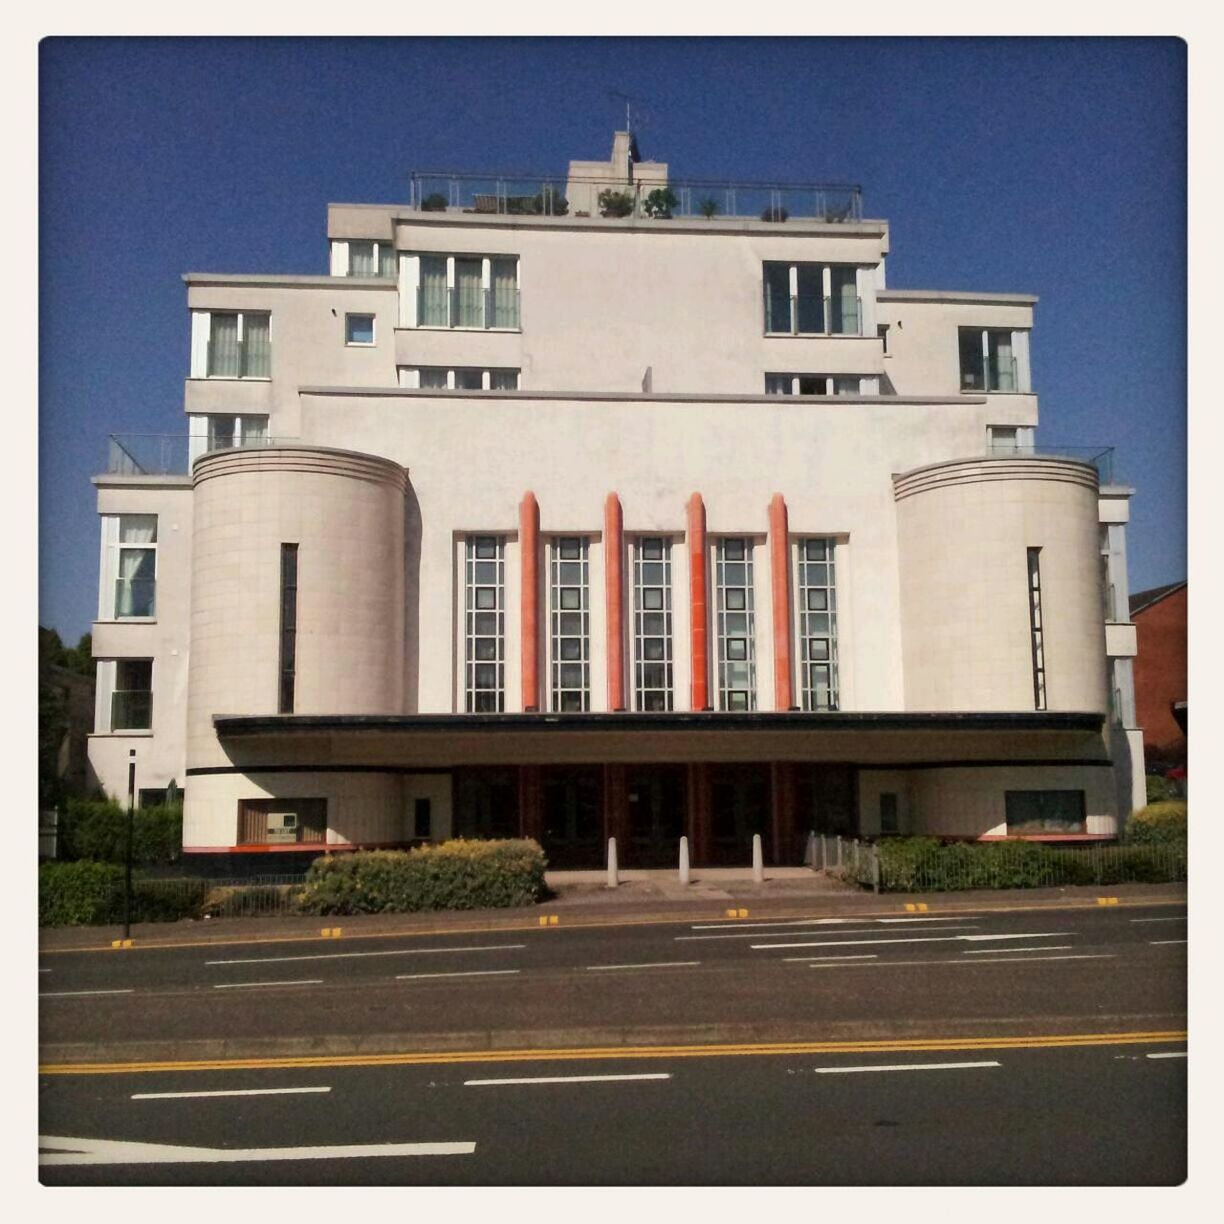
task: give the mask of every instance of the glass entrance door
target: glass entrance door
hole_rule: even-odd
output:
[[[751,763],[715,765],[711,767],[710,786],[712,856],[716,864],[746,866],[751,864],[753,834],[761,834],[765,861],[773,862],[770,777],[768,764]]]
[[[604,864],[604,846],[602,800],[602,769],[598,766],[550,767],[545,770],[543,784],[544,830],[543,846],[550,865],[560,868],[598,868]]]
[[[679,839],[686,830],[686,788],[685,767],[680,765],[633,766],[628,772],[629,852],[625,866],[645,868],[670,867],[678,865]]]

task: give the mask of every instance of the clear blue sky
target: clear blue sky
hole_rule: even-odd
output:
[[[1130,537],[1131,586],[1137,590],[1186,577],[1185,163],[1185,47],[1177,39],[970,39],[52,39],[40,44],[40,620],[75,642],[96,611],[98,534],[92,474],[102,469],[108,432],[186,433],[182,399],[190,342],[183,271],[324,273],[328,201],[401,202],[411,168],[563,171],[569,158],[605,158],[625,112],[609,90],[641,96],[641,153],[669,162],[676,177],[844,181],[863,185],[865,214],[892,223],[889,286],[1039,294],[1032,359],[1041,415],[1039,439],[1051,444],[1115,445],[1122,476],[1137,487]]]

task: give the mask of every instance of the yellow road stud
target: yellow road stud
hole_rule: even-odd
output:
[[[1097,900],[1098,905],[1105,906],[1115,906],[1119,903],[1117,897],[1098,897]]]
[[[133,940],[129,938],[127,939],[112,940],[111,947],[114,949],[131,948],[133,945]]]
[[[558,925],[559,919],[557,915],[551,915],[548,920],[549,924],[554,926]]]
[[[748,917],[749,913],[748,909],[744,908],[737,909],[737,917],[744,918]]]
[[[929,907],[927,903],[905,903],[905,908],[907,912],[924,912],[928,911]]]
[[[734,918],[738,916],[738,910],[736,909],[730,908],[725,911],[726,917],[730,918]]]
[[[538,921],[540,926],[544,926],[548,925],[548,920],[546,916],[540,916]]]
[[[322,938],[339,938],[342,933],[342,928],[336,927],[334,928],[323,928],[320,933]]]

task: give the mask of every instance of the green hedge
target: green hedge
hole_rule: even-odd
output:
[[[880,859],[880,887],[884,891],[902,892],[1051,887],[1097,884],[1172,882],[1186,879],[1186,849],[1184,841],[1149,845],[1102,845],[1079,847],[1059,847],[1033,842],[943,842],[934,838],[885,838],[876,843]],[[870,860],[864,854],[850,874],[861,884],[871,884]]]
[[[1144,808],[1132,814],[1127,823],[1125,833],[1125,842],[1150,844],[1184,841],[1188,834],[1188,804],[1181,800],[1166,800],[1150,803]]]
[[[540,846],[532,840],[483,841],[458,839],[436,845],[417,847],[407,851],[359,851],[321,857],[311,864],[298,900],[299,909],[310,914],[348,914],[450,909],[476,909],[532,905],[544,896],[546,859]]]
[[[115,924],[122,921],[124,904],[124,867],[113,864],[84,860],[76,862],[51,862],[39,867],[39,926]],[[156,880],[133,876],[132,922],[167,922],[198,915],[209,889],[207,881],[190,879]]]
[[[59,819],[57,853],[60,860],[92,860],[100,862],[123,863],[126,855],[127,811],[113,800],[68,799],[63,806]],[[181,857],[182,837],[182,807],[151,806],[135,810],[133,817],[133,862],[137,867],[176,864]]]

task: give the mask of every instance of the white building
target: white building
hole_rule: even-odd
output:
[[[671,862],[683,831],[698,863],[744,861],[754,831],[773,862],[799,862],[807,831],[1107,838],[1143,796],[1141,732],[1135,727],[1125,553],[1129,489],[1111,483],[1108,452],[1079,458],[1042,446],[1030,369],[1031,295],[887,289],[888,224],[861,218],[858,188],[676,183],[663,163],[636,163],[629,135],[618,133],[609,163],[576,162],[553,182],[417,174],[408,205],[330,205],[330,276],[186,275],[192,340],[182,439],[113,439],[111,471],[97,478],[101,534],[97,720],[90,758],[106,789],[123,795],[133,749],[142,794],[175,783],[186,791],[184,849],[209,856],[396,845],[453,835],[536,835],[555,864],[600,864],[605,836],[617,835],[623,865]]]

